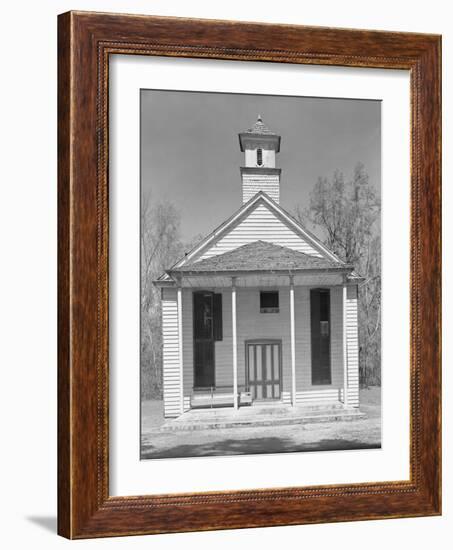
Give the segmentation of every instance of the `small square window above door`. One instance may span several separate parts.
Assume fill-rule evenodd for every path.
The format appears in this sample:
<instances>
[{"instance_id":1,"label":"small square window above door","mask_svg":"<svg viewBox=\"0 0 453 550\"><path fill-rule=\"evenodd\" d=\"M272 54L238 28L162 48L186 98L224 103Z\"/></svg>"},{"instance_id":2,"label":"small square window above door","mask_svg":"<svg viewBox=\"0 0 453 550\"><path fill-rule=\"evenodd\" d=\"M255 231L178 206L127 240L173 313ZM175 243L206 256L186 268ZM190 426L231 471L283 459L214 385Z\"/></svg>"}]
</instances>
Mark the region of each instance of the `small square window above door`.
<instances>
[{"instance_id":1,"label":"small square window above door","mask_svg":"<svg viewBox=\"0 0 453 550\"><path fill-rule=\"evenodd\" d=\"M279 313L279 295L278 291L260 291L260 313Z\"/></svg>"}]
</instances>

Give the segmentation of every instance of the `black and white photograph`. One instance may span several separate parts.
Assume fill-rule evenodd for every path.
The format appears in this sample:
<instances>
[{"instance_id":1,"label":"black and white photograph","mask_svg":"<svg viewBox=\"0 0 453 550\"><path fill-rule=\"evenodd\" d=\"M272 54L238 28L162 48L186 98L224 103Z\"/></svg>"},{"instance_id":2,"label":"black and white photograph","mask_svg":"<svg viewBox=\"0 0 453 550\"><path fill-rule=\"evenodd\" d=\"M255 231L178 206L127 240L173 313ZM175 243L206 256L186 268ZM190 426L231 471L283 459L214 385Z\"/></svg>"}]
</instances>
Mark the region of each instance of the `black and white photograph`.
<instances>
[{"instance_id":1,"label":"black and white photograph","mask_svg":"<svg viewBox=\"0 0 453 550\"><path fill-rule=\"evenodd\" d=\"M3 4L2 163L1 233L2 237L2 438L2 547L6 550L56 550L101 548L169 550L176 544L187 550L273 550L284 545L326 550L364 546L363 550L391 550L399 542L413 550L450 549L453 520L453 447L444 426L453 425L452 371L453 347L447 328L452 325L453 221L448 209L453 200L453 163L445 152L453 142L453 109L444 109L453 91L453 28L447 2L436 0L425 6L394 2L262 2L150 1L48 0L39 3L19 1Z\"/></svg>"},{"instance_id":2,"label":"black and white photograph","mask_svg":"<svg viewBox=\"0 0 453 550\"><path fill-rule=\"evenodd\" d=\"M141 460L153 459L318 451L380 449L381 441L381 102L376 100L142 89L140 99L141 238L140 337Z\"/></svg>"}]
</instances>

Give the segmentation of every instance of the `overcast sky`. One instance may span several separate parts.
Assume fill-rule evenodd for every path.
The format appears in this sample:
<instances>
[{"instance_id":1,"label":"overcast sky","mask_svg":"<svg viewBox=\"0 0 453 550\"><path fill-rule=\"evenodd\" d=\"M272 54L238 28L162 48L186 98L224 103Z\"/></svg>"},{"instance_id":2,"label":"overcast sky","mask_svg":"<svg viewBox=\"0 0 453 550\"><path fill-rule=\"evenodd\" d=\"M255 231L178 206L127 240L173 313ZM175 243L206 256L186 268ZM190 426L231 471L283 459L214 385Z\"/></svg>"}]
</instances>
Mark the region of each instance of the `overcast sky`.
<instances>
[{"instance_id":1,"label":"overcast sky","mask_svg":"<svg viewBox=\"0 0 453 550\"><path fill-rule=\"evenodd\" d=\"M252 127L259 113L270 129L281 135L281 150L277 157L277 166L282 169L280 196L280 204L290 212L294 212L296 205L308 206L309 195L319 176L331 177L335 169L341 170L347 178L352 174L355 164L360 161L364 164L372 183L380 193L381 161L381 105L379 101L190 92L141 90L141 155L142 193L150 191L153 201L171 200L180 213L183 240L188 241L198 234L206 235L236 211L242 205L240 166L244 165L244 157L239 148L238 133Z\"/></svg>"}]
</instances>

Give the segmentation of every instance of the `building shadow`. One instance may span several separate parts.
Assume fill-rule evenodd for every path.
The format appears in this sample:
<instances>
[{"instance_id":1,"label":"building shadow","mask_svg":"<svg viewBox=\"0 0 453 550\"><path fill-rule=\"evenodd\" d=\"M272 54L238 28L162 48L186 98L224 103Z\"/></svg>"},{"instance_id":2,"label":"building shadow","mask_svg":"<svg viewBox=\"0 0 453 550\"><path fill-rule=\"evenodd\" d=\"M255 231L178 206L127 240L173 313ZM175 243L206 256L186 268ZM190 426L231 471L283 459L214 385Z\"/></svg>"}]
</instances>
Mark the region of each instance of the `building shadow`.
<instances>
[{"instance_id":1,"label":"building shadow","mask_svg":"<svg viewBox=\"0 0 453 550\"><path fill-rule=\"evenodd\" d=\"M269 437L261 437L242 440L229 439L203 444L183 444L164 449L160 449L148 442L142 445L141 458L144 459L190 457L254 454L268 454L295 452L334 451L343 450L372 449L380 448L380 444L366 443L356 439L324 439L314 443L295 444L291 438Z\"/></svg>"},{"instance_id":2,"label":"building shadow","mask_svg":"<svg viewBox=\"0 0 453 550\"><path fill-rule=\"evenodd\" d=\"M29 516L25 518L25 519L34 524L49 532L56 533L57 531L57 516Z\"/></svg>"}]
</instances>

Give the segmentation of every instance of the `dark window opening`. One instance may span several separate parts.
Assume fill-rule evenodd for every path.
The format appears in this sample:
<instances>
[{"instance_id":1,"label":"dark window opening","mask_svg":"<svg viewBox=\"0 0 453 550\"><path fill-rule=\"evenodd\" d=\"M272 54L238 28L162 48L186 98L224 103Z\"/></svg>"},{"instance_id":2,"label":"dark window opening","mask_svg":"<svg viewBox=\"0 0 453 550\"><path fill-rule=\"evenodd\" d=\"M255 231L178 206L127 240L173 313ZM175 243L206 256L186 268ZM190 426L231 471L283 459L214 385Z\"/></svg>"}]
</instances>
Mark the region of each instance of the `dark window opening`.
<instances>
[{"instance_id":1,"label":"dark window opening","mask_svg":"<svg viewBox=\"0 0 453 550\"><path fill-rule=\"evenodd\" d=\"M311 343L312 365L312 385L328 385L332 383L331 371L330 342L330 293L329 289L312 289L310 298L311 304Z\"/></svg>"},{"instance_id":2,"label":"dark window opening","mask_svg":"<svg viewBox=\"0 0 453 550\"><path fill-rule=\"evenodd\" d=\"M257 150L257 162L258 166L262 166L263 162L262 149L260 148L258 149Z\"/></svg>"},{"instance_id":3,"label":"dark window opening","mask_svg":"<svg viewBox=\"0 0 453 550\"><path fill-rule=\"evenodd\" d=\"M194 369L194 388L211 388L215 387L215 342L223 340L222 299L222 294L216 294L209 291L198 291L193 293L193 335Z\"/></svg>"},{"instance_id":4,"label":"dark window opening","mask_svg":"<svg viewBox=\"0 0 453 550\"><path fill-rule=\"evenodd\" d=\"M260 294L260 313L279 313L279 295L278 291L261 291Z\"/></svg>"},{"instance_id":5,"label":"dark window opening","mask_svg":"<svg viewBox=\"0 0 453 550\"><path fill-rule=\"evenodd\" d=\"M215 341L222 341L223 337L223 328L222 309L223 311L222 304L222 294L218 293L213 295L213 336Z\"/></svg>"}]
</instances>

